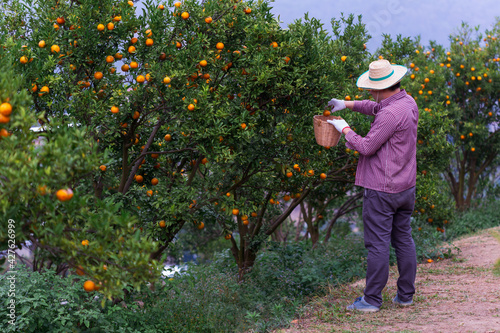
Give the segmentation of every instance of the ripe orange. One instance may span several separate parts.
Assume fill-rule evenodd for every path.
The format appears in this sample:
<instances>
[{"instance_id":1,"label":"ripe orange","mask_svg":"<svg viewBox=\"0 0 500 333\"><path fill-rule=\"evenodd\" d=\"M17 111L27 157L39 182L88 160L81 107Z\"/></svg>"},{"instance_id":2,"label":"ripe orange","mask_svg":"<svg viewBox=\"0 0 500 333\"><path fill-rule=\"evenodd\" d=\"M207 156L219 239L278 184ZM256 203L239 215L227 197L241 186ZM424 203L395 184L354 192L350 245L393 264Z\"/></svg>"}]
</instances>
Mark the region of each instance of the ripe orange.
<instances>
[{"instance_id":1,"label":"ripe orange","mask_svg":"<svg viewBox=\"0 0 500 333\"><path fill-rule=\"evenodd\" d=\"M143 176L141 175L137 175L136 174L135 179L137 183L142 183L143 181Z\"/></svg>"},{"instance_id":2,"label":"ripe orange","mask_svg":"<svg viewBox=\"0 0 500 333\"><path fill-rule=\"evenodd\" d=\"M278 47L278 43L276 42L272 42L271 45L273 48L277 48Z\"/></svg>"},{"instance_id":3,"label":"ripe orange","mask_svg":"<svg viewBox=\"0 0 500 333\"><path fill-rule=\"evenodd\" d=\"M242 123L241 126L241 127L243 130L248 126L244 123Z\"/></svg>"},{"instance_id":4,"label":"ripe orange","mask_svg":"<svg viewBox=\"0 0 500 333\"><path fill-rule=\"evenodd\" d=\"M158 9L163 10L164 10L164 5L160 5L159 4Z\"/></svg>"},{"instance_id":5,"label":"ripe orange","mask_svg":"<svg viewBox=\"0 0 500 333\"><path fill-rule=\"evenodd\" d=\"M60 18L56 18L58 19L56 20L59 25L61 25L65 24L65 20L64 17L58 17Z\"/></svg>"},{"instance_id":6,"label":"ripe orange","mask_svg":"<svg viewBox=\"0 0 500 333\"><path fill-rule=\"evenodd\" d=\"M132 117L134 120L138 119L140 117L140 113L137 111L135 111Z\"/></svg>"},{"instance_id":7,"label":"ripe orange","mask_svg":"<svg viewBox=\"0 0 500 333\"><path fill-rule=\"evenodd\" d=\"M474 152L475 150L474 146L473 148L472 146L471 151Z\"/></svg>"},{"instance_id":8,"label":"ripe orange","mask_svg":"<svg viewBox=\"0 0 500 333\"><path fill-rule=\"evenodd\" d=\"M29 60L28 59L26 56L22 56L20 59L20 61L23 65L24 64L28 63Z\"/></svg>"},{"instance_id":9,"label":"ripe orange","mask_svg":"<svg viewBox=\"0 0 500 333\"><path fill-rule=\"evenodd\" d=\"M95 289L95 283L93 281L89 280L88 280L84 283L83 287L85 291L90 292L94 291Z\"/></svg>"},{"instance_id":10,"label":"ripe orange","mask_svg":"<svg viewBox=\"0 0 500 333\"><path fill-rule=\"evenodd\" d=\"M208 163L208 159L206 157L202 159L201 163L204 165L207 163Z\"/></svg>"},{"instance_id":11,"label":"ripe orange","mask_svg":"<svg viewBox=\"0 0 500 333\"><path fill-rule=\"evenodd\" d=\"M60 47L57 45L52 45L51 48L51 52L54 53L59 53L60 51Z\"/></svg>"},{"instance_id":12,"label":"ripe orange","mask_svg":"<svg viewBox=\"0 0 500 333\"><path fill-rule=\"evenodd\" d=\"M207 62L206 60L201 60L199 63L200 66L202 67L206 67L208 63Z\"/></svg>"},{"instance_id":13,"label":"ripe orange","mask_svg":"<svg viewBox=\"0 0 500 333\"><path fill-rule=\"evenodd\" d=\"M326 180L327 176L325 173L321 173L320 176L320 178L324 180L325 178Z\"/></svg>"},{"instance_id":14,"label":"ripe orange","mask_svg":"<svg viewBox=\"0 0 500 333\"><path fill-rule=\"evenodd\" d=\"M242 221L243 225L248 225L249 224L249 220L247 219Z\"/></svg>"},{"instance_id":15,"label":"ripe orange","mask_svg":"<svg viewBox=\"0 0 500 333\"><path fill-rule=\"evenodd\" d=\"M121 66L121 70L125 72L129 71L129 65L125 64Z\"/></svg>"},{"instance_id":16,"label":"ripe orange","mask_svg":"<svg viewBox=\"0 0 500 333\"><path fill-rule=\"evenodd\" d=\"M171 81L171 79L167 76L163 79L163 83L165 84L169 84Z\"/></svg>"},{"instance_id":17,"label":"ripe orange","mask_svg":"<svg viewBox=\"0 0 500 333\"><path fill-rule=\"evenodd\" d=\"M159 223L159 225L161 228L165 228L166 226L166 224L164 220L161 220Z\"/></svg>"},{"instance_id":18,"label":"ripe orange","mask_svg":"<svg viewBox=\"0 0 500 333\"><path fill-rule=\"evenodd\" d=\"M8 131L4 128L3 128L1 129L0 130L0 137L8 137L10 135ZM43 195L46 193L42 194Z\"/></svg>"},{"instance_id":19,"label":"ripe orange","mask_svg":"<svg viewBox=\"0 0 500 333\"><path fill-rule=\"evenodd\" d=\"M109 30L113 30L114 28L114 24L111 22L107 24L107 29Z\"/></svg>"},{"instance_id":20,"label":"ripe orange","mask_svg":"<svg viewBox=\"0 0 500 333\"><path fill-rule=\"evenodd\" d=\"M181 6L181 2L177 2L173 4L175 5L174 6L177 8L179 8Z\"/></svg>"},{"instance_id":21,"label":"ripe orange","mask_svg":"<svg viewBox=\"0 0 500 333\"><path fill-rule=\"evenodd\" d=\"M97 29L99 31L103 31L105 28L106 27L102 24L98 24Z\"/></svg>"},{"instance_id":22,"label":"ripe orange","mask_svg":"<svg viewBox=\"0 0 500 333\"><path fill-rule=\"evenodd\" d=\"M247 14L250 14L251 13L251 9L249 8L247 8L243 11Z\"/></svg>"},{"instance_id":23,"label":"ripe orange","mask_svg":"<svg viewBox=\"0 0 500 333\"><path fill-rule=\"evenodd\" d=\"M224 44L222 42L218 42L216 45L216 49L220 50L224 49Z\"/></svg>"},{"instance_id":24,"label":"ripe orange","mask_svg":"<svg viewBox=\"0 0 500 333\"><path fill-rule=\"evenodd\" d=\"M293 173L291 172L287 172L286 175L288 178L289 178L293 176Z\"/></svg>"},{"instance_id":25,"label":"ripe orange","mask_svg":"<svg viewBox=\"0 0 500 333\"><path fill-rule=\"evenodd\" d=\"M182 19L187 20L190 16L188 12L183 12L181 15Z\"/></svg>"},{"instance_id":26,"label":"ripe orange","mask_svg":"<svg viewBox=\"0 0 500 333\"><path fill-rule=\"evenodd\" d=\"M12 111L12 107L10 103L6 102L0 105L0 114L7 117L8 115L9 117Z\"/></svg>"},{"instance_id":27,"label":"ripe orange","mask_svg":"<svg viewBox=\"0 0 500 333\"><path fill-rule=\"evenodd\" d=\"M114 56L117 60L121 60L123 57L124 56L120 53L116 53Z\"/></svg>"},{"instance_id":28,"label":"ripe orange","mask_svg":"<svg viewBox=\"0 0 500 333\"><path fill-rule=\"evenodd\" d=\"M197 227L200 231L201 230L203 229L205 225L204 226L204 222L200 222Z\"/></svg>"},{"instance_id":29,"label":"ripe orange","mask_svg":"<svg viewBox=\"0 0 500 333\"><path fill-rule=\"evenodd\" d=\"M285 62L287 65L290 60L290 57L286 56L285 58Z\"/></svg>"},{"instance_id":30,"label":"ripe orange","mask_svg":"<svg viewBox=\"0 0 500 333\"><path fill-rule=\"evenodd\" d=\"M206 23L209 24L212 22L212 17L206 17L205 20Z\"/></svg>"},{"instance_id":31,"label":"ripe orange","mask_svg":"<svg viewBox=\"0 0 500 333\"><path fill-rule=\"evenodd\" d=\"M153 178L151 181L151 183L153 186L158 184L159 182L160 181L156 178Z\"/></svg>"},{"instance_id":32,"label":"ripe orange","mask_svg":"<svg viewBox=\"0 0 500 333\"><path fill-rule=\"evenodd\" d=\"M111 112L115 114L119 112L119 108L116 106L112 106L111 108Z\"/></svg>"},{"instance_id":33,"label":"ripe orange","mask_svg":"<svg viewBox=\"0 0 500 333\"><path fill-rule=\"evenodd\" d=\"M106 57L106 62L109 63L111 63L115 60L113 56L109 55Z\"/></svg>"},{"instance_id":34,"label":"ripe orange","mask_svg":"<svg viewBox=\"0 0 500 333\"><path fill-rule=\"evenodd\" d=\"M122 21L121 20L121 16L116 16L112 19L116 22Z\"/></svg>"},{"instance_id":35,"label":"ripe orange","mask_svg":"<svg viewBox=\"0 0 500 333\"><path fill-rule=\"evenodd\" d=\"M38 45L39 45L40 48L44 48L46 45L45 41L43 40L41 40Z\"/></svg>"},{"instance_id":36,"label":"ripe orange","mask_svg":"<svg viewBox=\"0 0 500 333\"><path fill-rule=\"evenodd\" d=\"M56 196L59 201L64 202L70 200L72 196L72 192L70 196L70 194L67 190L63 189L61 189L56 192Z\"/></svg>"},{"instance_id":37,"label":"ripe orange","mask_svg":"<svg viewBox=\"0 0 500 333\"><path fill-rule=\"evenodd\" d=\"M136 69L137 67L138 69L138 63L134 61L133 60L130 64L130 68Z\"/></svg>"},{"instance_id":38,"label":"ripe orange","mask_svg":"<svg viewBox=\"0 0 500 333\"><path fill-rule=\"evenodd\" d=\"M81 244L83 245L81 246L88 246L89 245L89 241L87 240L82 240Z\"/></svg>"},{"instance_id":39,"label":"ripe orange","mask_svg":"<svg viewBox=\"0 0 500 333\"><path fill-rule=\"evenodd\" d=\"M326 110L322 113L324 114L322 115L327 117L331 115L331 112L328 110Z\"/></svg>"},{"instance_id":40,"label":"ripe orange","mask_svg":"<svg viewBox=\"0 0 500 333\"><path fill-rule=\"evenodd\" d=\"M283 198L285 202L289 201L291 199L290 195L285 195Z\"/></svg>"},{"instance_id":41,"label":"ripe orange","mask_svg":"<svg viewBox=\"0 0 500 333\"><path fill-rule=\"evenodd\" d=\"M85 274L82 266L78 266L76 270L76 274L80 276L83 276Z\"/></svg>"},{"instance_id":42,"label":"ripe orange","mask_svg":"<svg viewBox=\"0 0 500 333\"><path fill-rule=\"evenodd\" d=\"M226 234L225 237L226 240L230 240L232 236L230 235L232 234Z\"/></svg>"},{"instance_id":43,"label":"ripe orange","mask_svg":"<svg viewBox=\"0 0 500 333\"><path fill-rule=\"evenodd\" d=\"M344 62L345 62L347 58L348 57L344 55L344 56L341 57L341 61Z\"/></svg>"},{"instance_id":44,"label":"ripe orange","mask_svg":"<svg viewBox=\"0 0 500 333\"><path fill-rule=\"evenodd\" d=\"M176 47L179 48L183 47L182 46L182 45L178 40L176 43Z\"/></svg>"},{"instance_id":45,"label":"ripe orange","mask_svg":"<svg viewBox=\"0 0 500 333\"><path fill-rule=\"evenodd\" d=\"M100 170L104 172L105 170L106 172L107 167L104 165L102 165L98 168L100 168Z\"/></svg>"},{"instance_id":46,"label":"ripe orange","mask_svg":"<svg viewBox=\"0 0 500 333\"><path fill-rule=\"evenodd\" d=\"M139 83L144 83L145 81L145 77L143 75L139 75L138 77L137 75L136 81Z\"/></svg>"},{"instance_id":47,"label":"ripe orange","mask_svg":"<svg viewBox=\"0 0 500 333\"><path fill-rule=\"evenodd\" d=\"M99 80L103 78L103 73L98 71L98 72L95 73L94 76L95 79Z\"/></svg>"},{"instance_id":48,"label":"ripe orange","mask_svg":"<svg viewBox=\"0 0 500 333\"><path fill-rule=\"evenodd\" d=\"M49 87L45 86L43 86L40 90L39 96L43 96L45 94L49 93L50 90Z\"/></svg>"},{"instance_id":49,"label":"ripe orange","mask_svg":"<svg viewBox=\"0 0 500 333\"><path fill-rule=\"evenodd\" d=\"M149 38L148 38L145 43L147 47L148 46L152 46L154 43L153 39Z\"/></svg>"},{"instance_id":50,"label":"ripe orange","mask_svg":"<svg viewBox=\"0 0 500 333\"><path fill-rule=\"evenodd\" d=\"M235 208L233 209L232 210L232 214L234 215L238 215L239 213L239 209Z\"/></svg>"},{"instance_id":51,"label":"ripe orange","mask_svg":"<svg viewBox=\"0 0 500 333\"><path fill-rule=\"evenodd\" d=\"M131 53L135 53L136 51L135 45L134 47L133 45L128 47L128 52Z\"/></svg>"},{"instance_id":52,"label":"ripe orange","mask_svg":"<svg viewBox=\"0 0 500 333\"><path fill-rule=\"evenodd\" d=\"M133 1L129 1L127 2L129 6L134 6L134 5Z\"/></svg>"},{"instance_id":53,"label":"ripe orange","mask_svg":"<svg viewBox=\"0 0 500 333\"><path fill-rule=\"evenodd\" d=\"M171 141L172 139L171 134L166 134L164 138L166 142L167 141Z\"/></svg>"},{"instance_id":54,"label":"ripe orange","mask_svg":"<svg viewBox=\"0 0 500 333\"><path fill-rule=\"evenodd\" d=\"M195 108L194 104L189 104L187 108L188 108L189 111L193 111Z\"/></svg>"}]
</instances>

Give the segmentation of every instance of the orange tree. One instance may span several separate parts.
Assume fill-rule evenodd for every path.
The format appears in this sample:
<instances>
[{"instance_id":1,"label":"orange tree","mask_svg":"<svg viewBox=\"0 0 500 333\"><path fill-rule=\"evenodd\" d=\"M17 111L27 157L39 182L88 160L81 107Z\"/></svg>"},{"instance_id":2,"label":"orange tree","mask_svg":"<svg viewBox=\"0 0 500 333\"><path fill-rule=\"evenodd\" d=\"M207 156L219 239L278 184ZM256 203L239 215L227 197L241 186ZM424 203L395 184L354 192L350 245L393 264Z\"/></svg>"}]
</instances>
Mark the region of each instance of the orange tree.
<instances>
[{"instance_id":1,"label":"orange tree","mask_svg":"<svg viewBox=\"0 0 500 333\"><path fill-rule=\"evenodd\" d=\"M412 68L413 92L425 114L436 118L436 111L447 116L442 124L430 123L422 128L419 144L426 150L436 145L435 138L443 128L448 144L453 146L454 150L450 160L439 170L446 180L458 210L464 210L471 206L471 202L478 193L484 190L478 186L481 177L488 178L497 165L499 145L498 128L498 101L499 83L498 59L499 50L498 21L491 31L486 30L485 35L478 34L474 36L471 30L464 24L458 34L451 37L450 49L446 50L443 46L432 43L427 50L420 46L414 50ZM433 222L434 218L430 215L428 222ZM437 156L431 156L432 160L439 160ZM428 203L429 208L433 208L434 204ZM423 174L428 170L421 170ZM442 216L446 222L446 217Z\"/></svg>"},{"instance_id":2,"label":"orange tree","mask_svg":"<svg viewBox=\"0 0 500 333\"><path fill-rule=\"evenodd\" d=\"M307 18L282 29L270 13L269 3L218 1L200 3L195 1L156 3L145 1L143 15L137 14L133 1L36 1L31 7L11 8L9 25L11 39L3 35L6 57L23 80L23 89L31 95L32 106L25 118L25 123L37 117L46 142L41 151L53 154L46 160L38 160L32 165L43 178L25 180L32 196L22 197L14 194L14 187L3 194L15 210L7 212L19 220L26 237L31 239L43 253L101 281L110 293L124 286L118 282L141 280L141 273L157 274L156 263L186 222L194 223L202 230L205 223L218 223L222 235L230 240L235 259L242 272L253 264L260 245L313 188L323 181L319 176L322 171L332 176L348 171L345 166L356 159L354 155L348 160L344 149L325 149L316 145L312 130L312 115L322 113L329 98L353 92L352 83L364 68L366 33L362 24L351 16L333 22L335 39L330 38L317 20ZM16 169L11 162L9 179L21 179L30 169ZM53 195L57 190L71 188L69 201L59 202ZM285 201L286 194L295 200L284 212L276 203ZM348 120L369 126L361 116L347 115ZM38 185L52 195L37 195ZM31 230L30 226L39 224L45 227ZM239 244L231 235L239 232ZM117 264L128 259L128 266ZM59 192L67 200L68 192Z\"/></svg>"}]
</instances>

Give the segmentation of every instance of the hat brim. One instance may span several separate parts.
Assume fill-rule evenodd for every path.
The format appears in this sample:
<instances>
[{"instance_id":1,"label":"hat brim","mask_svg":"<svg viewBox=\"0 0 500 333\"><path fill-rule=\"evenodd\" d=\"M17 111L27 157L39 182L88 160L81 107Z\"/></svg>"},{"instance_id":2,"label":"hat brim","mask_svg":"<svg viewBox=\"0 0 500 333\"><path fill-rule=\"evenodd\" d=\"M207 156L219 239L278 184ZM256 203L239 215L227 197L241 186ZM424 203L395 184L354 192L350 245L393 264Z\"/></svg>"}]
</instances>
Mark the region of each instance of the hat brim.
<instances>
[{"instance_id":1,"label":"hat brim","mask_svg":"<svg viewBox=\"0 0 500 333\"><path fill-rule=\"evenodd\" d=\"M367 71L360 76L357 81L356 84L359 88L366 89L382 90L390 87L402 80L402 78L406 75L408 71L407 67L400 65L391 65L393 72L389 77L379 81L372 80L369 76L369 71Z\"/></svg>"}]
</instances>

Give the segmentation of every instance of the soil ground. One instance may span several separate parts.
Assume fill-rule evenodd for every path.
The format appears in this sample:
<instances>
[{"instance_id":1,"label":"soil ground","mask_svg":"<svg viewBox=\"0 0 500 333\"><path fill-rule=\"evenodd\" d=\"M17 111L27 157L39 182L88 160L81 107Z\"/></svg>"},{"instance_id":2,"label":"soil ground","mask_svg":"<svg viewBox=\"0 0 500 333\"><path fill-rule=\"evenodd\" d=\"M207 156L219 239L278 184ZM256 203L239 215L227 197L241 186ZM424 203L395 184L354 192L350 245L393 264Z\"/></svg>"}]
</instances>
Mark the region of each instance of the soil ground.
<instances>
[{"instance_id":1,"label":"soil ground","mask_svg":"<svg viewBox=\"0 0 500 333\"><path fill-rule=\"evenodd\" d=\"M293 320L289 328L276 331L275 333L289 333L358 332L492 332L500 333L500 277L497 272L500 258L500 227L482 231L474 235L456 240L450 246L459 249L451 259L438 260L431 263L422 263L418 265L414 305L405 308L392 305L392 299L396 293L397 268L392 267L388 284L383 293L384 302L379 313L370 314L350 312L345 309L356 297L361 296L365 284L364 280L339 288L331 289L327 296L316 299L303 309L300 318Z\"/></svg>"}]
</instances>

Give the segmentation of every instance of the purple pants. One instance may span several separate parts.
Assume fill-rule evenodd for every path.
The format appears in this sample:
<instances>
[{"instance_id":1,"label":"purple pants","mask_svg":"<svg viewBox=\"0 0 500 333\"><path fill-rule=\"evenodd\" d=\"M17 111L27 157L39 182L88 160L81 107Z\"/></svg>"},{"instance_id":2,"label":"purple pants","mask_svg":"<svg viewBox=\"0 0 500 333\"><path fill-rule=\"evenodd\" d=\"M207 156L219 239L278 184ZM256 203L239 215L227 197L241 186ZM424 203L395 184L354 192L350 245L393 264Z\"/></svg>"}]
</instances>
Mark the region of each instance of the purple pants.
<instances>
[{"instance_id":1,"label":"purple pants","mask_svg":"<svg viewBox=\"0 0 500 333\"><path fill-rule=\"evenodd\" d=\"M411 233L410 218L414 208L415 198L415 186L400 193L387 193L368 189L364 190L363 206L364 240L365 246L368 251L366 279L366 287L364 292L365 299L369 304L380 307L382 303L382 290L387 284L389 273L389 267L390 243L394 248L396 253L399 276L397 283L397 291L399 299L404 302L411 301L415 292L415 283L417 263L415 245Z\"/></svg>"}]
</instances>

